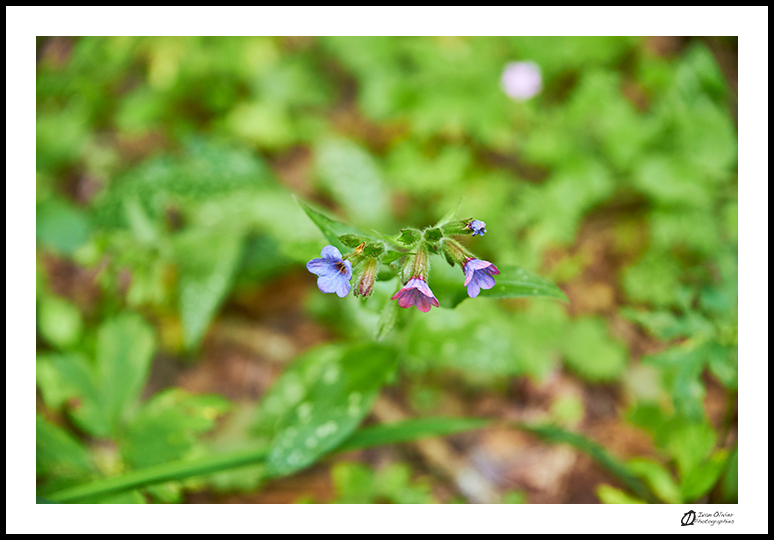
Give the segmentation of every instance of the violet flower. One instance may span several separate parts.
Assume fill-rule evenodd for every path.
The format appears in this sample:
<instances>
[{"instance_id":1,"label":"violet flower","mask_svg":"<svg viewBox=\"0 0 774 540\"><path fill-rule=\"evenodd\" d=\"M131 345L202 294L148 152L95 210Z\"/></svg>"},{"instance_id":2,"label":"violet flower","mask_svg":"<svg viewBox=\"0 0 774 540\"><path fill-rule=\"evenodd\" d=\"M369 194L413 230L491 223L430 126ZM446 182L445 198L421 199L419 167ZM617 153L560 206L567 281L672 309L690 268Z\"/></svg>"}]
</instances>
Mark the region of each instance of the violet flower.
<instances>
[{"instance_id":1,"label":"violet flower","mask_svg":"<svg viewBox=\"0 0 774 540\"><path fill-rule=\"evenodd\" d=\"M486 228L486 223L480 220L475 219L467 224L467 228L472 231L472 236L478 235L483 236L487 232L485 226Z\"/></svg>"},{"instance_id":2,"label":"violet flower","mask_svg":"<svg viewBox=\"0 0 774 540\"><path fill-rule=\"evenodd\" d=\"M495 286L495 281L492 276L500 273L496 266L490 262L474 258L470 258L465 262L464 271L466 277L464 284L467 288L470 298L476 298L479 294L481 289L490 289Z\"/></svg>"},{"instance_id":3,"label":"violet flower","mask_svg":"<svg viewBox=\"0 0 774 540\"><path fill-rule=\"evenodd\" d=\"M542 89L542 79L539 66L533 62L526 61L524 62L513 62L506 65L501 78L501 84L504 91L508 96L515 100L522 101L529 99L538 94Z\"/></svg>"},{"instance_id":4,"label":"violet flower","mask_svg":"<svg viewBox=\"0 0 774 540\"><path fill-rule=\"evenodd\" d=\"M414 277L408 281L408 283L394 295L391 299L398 301L398 305L402 308L408 308L414 306L421 311L425 313L431 309L431 306L439 307L439 303L430 289L425 280L420 277Z\"/></svg>"},{"instance_id":5,"label":"violet flower","mask_svg":"<svg viewBox=\"0 0 774 540\"><path fill-rule=\"evenodd\" d=\"M352 265L350 261L343 260L341 253L337 248L331 245L326 245L321 252L321 258L313 259L307 263L306 267L312 273L318 275L317 284L320 291L324 293L336 293L340 298L344 298L349 292L351 287L349 282L352 276Z\"/></svg>"}]
</instances>

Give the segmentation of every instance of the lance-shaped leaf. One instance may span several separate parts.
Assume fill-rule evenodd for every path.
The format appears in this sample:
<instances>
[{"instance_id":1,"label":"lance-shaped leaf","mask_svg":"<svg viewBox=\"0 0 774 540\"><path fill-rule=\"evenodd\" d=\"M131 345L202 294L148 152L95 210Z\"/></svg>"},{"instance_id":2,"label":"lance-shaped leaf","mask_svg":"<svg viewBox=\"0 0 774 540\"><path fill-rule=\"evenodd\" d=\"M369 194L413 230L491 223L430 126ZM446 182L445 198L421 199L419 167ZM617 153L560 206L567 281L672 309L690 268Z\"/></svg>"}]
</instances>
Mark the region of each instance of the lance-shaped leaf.
<instances>
[{"instance_id":1,"label":"lance-shaped leaf","mask_svg":"<svg viewBox=\"0 0 774 540\"><path fill-rule=\"evenodd\" d=\"M435 226L436 227L440 227L445 224L455 219L461 205L463 199L461 198L457 204L456 207L452 209L439 220Z\"/></svg>"},{"instance_id":2,"label":"lance-shaped leaf","mask_svg":"<svg viewBox=\"0 0 774 540\"><path fill-rule=\"evenodd\" d=\"M515 266L497 266L501 273L495 277L496 285L491 289L482 290L479 296L495 298L547 297L565 302L569 301L564 292L554 284L549 281L526 269Z\"/></svg>"},{"instance_id":3,"label":"lance-shaped leaf","mask_svg":"<svg viewBox=\"0 0 774 540\"><path fill-rule=\"evenodd\" d=\"M129 410L136 405L148 374L155 345L153 330L138 314L124 313L104 323L98 331L96 356L96 381L106 413L115 429L121 420L125 419Z\"/></svg>"},{"instance_id":4,"label":"lance-shaped leaf","mask_svg":"<svg viewBox=\"0 0 774 540\"><path fill-rule=\"evenodd\" d=\"M566 295L556 285L526 269L515 266L497 265L501 273L494 276L496 284L492 289L484 289L480 291L479 297L505 298L542 297L568 302ZM453 308L469 297L464 284L465 277L459 265L452 268L441 262L441 258L435 258L436 263L431 265L431 287L442 307Z\"/></svg>"},{"instance_id":5,"label":"lance-shaped leaf","mask_svg":"<svg viewBox=\"0 0 774 540\"><path fill-rule=\"evenodd\" d=\"M236 270L241 260L243 237L240 231L220 233L194 231L180 236L175 240L175 256L179 268L178 300L185 346L190 349L198 346L218 308L231 288Z\"/></svg>"},{"instance_id":6,"label":"lance-shaped leaf","mask_svg":"<svg viewBox=\"0 0 774 540\"><path fill-rule=\"evenodd\" d=\"M349 437L369 411L381 387L392 374L396 365L396 354L392 349L374 344L363 344L346 347L336 346L315 350L305 355L286 371L263 399L259 413L259 430L265 434L273 432L266 464L268 476L286 475L309 466Z\"/></svg>"},{"instance_id":7,"label":"lance-shaped leaf","mask_svg":"<svg viewBox=\"0 0 774 540\"><path fill-rule=\"evenodd\" d=\"M349 251L345 247L346 244L338 238L347 234L349 239L354 236L366 238L364 234L356 228L333 219L327 216L315 209L299 198L295 197L297 202L312 221L320 230L329 242L343 252Z\"/></svg>"}]
</instances>

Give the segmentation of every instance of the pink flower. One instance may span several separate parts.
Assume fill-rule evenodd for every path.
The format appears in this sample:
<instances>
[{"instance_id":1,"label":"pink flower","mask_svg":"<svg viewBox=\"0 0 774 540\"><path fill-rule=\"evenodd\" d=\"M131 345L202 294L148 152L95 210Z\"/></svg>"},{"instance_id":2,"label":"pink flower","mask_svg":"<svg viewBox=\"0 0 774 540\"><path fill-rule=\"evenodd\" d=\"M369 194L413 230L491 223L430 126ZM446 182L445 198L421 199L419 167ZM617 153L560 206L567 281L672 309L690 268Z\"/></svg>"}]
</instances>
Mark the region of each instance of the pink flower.
<instances>
[{"instance_id":1,"label":"pink flower","mask_svg":"<svg viewBox=\"0 0 774 540\"><path fill-rule=\"evenodd\" d=\"M504 91L508 96L516 100L521 101L531 98L539 93L542 89L542 79L539 66L533 62L525 61L527 62L514 62L506 65L501 78L501 84Z\"/></svg>"},{"instance_id":2,"label":"pink flower","mask_svg":"<svg viewBox=\"0 0 774 540\"><path fill-rule=\"evenodd\" d=\"M408 281L408 283L394 295L391 299L398 301L398 305L402 308L408 308L414 306L421 311L427 313L431 308L431 306L439 307L439 303L430 289L425 280L420 277L414 277Z\"/></svg>"}]
</instances>

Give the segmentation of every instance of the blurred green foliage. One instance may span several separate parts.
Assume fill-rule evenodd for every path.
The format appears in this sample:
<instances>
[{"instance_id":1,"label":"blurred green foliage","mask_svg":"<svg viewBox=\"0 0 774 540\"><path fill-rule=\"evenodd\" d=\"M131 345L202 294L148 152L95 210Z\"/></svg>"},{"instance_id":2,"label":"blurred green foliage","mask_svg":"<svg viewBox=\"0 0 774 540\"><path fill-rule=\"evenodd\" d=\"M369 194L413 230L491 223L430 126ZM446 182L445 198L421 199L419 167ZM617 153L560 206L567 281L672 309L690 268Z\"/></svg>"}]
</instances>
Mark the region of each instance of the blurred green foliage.
<instances>
[{"instance_id":1,"label":"blurred green foliage","mask_svg":"<svg viewBox=\"0 0 774 540\"><path fill-rule=\"evenodd\" d=\"M651 434L659 455L628 461L626 472L641 479L656 499L666 502L737 502L737 452L727 445L734 407L719 428L706 416L707 384L720 385L734 405L738 379L736 130L728 106L733 92L704 40L692 39L670 57L656 54L644 38L460 38L216 38L38 37L36 142L37 336L37 470L39 495L131 470L240 446L268 444L267 463L104 497L99 502L181 501L183 487L252 490L264 479L298 471L332 451L357 429L380 389L399 373L419 401L433 402L431 386L420 392L422 377L450 369L471 385L495 387L506 376L542 380L562 368L587 385L610 384L626 389L628 408L621 419ZM241 424L230 414L238 436L203 437L233 405L226 398L189 394L176 387L144 394L154 356L160 353L193 363L222 306L246 291L282 288L275 279L292 274L306 277L311 289L300 308L336 335L338 341L307 353L292 364ZM394 308L395 279L385 267L370 302L319 294L302 265L340 235L432 225L463 198L459 213L487 221L488 234L473 245L479 254L502 268L496 287L467 302L460 271L433 256L431 284L443 307L418 317ZM428 488L401 466L375 472L353 463L333 468L339 502L434 502ZM532 60L543 72L543 93L522 103L509 99L498 85L504 65L515 60ZM81 269L98 290L92 295L74 292L51 267L58 263ZM571 304L507 299L536 290L563 299L540 274L564 287ZM638 495L605 484L595 489L602 502L632 502ZM555 410L557 421L578 421L584 408L570 399ZM339 225L293 200L293 193L327 208ZM589 280L607 284L612 300L601 303ZM648 342L645 355L622 324Z\"/></svg>"}]
</instances>

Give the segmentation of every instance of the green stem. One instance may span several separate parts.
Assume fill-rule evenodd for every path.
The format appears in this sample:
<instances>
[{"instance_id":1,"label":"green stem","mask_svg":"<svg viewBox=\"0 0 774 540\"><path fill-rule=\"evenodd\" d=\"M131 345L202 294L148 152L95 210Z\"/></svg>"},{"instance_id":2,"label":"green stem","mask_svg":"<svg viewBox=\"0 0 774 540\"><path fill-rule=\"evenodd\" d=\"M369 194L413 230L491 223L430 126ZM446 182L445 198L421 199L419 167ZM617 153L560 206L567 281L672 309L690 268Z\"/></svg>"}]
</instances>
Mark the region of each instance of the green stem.
<instances>
[{"instance_id":1,"label":"green stem","mask_svg":"<svg viewBox=\"0 0 774 540\"><path fill-rule=\"evenodd\" d=\"M48 500L60 503L73 502L79 500L100 497L153 484L196 476L236 467L259 463L266 457L267 449L263 448L237 452L224 455L210 456L195 460L188 460L156 465L127 473L119 477L108 478L58 491L46 496Z\"/></svg>"}]
</instances>

